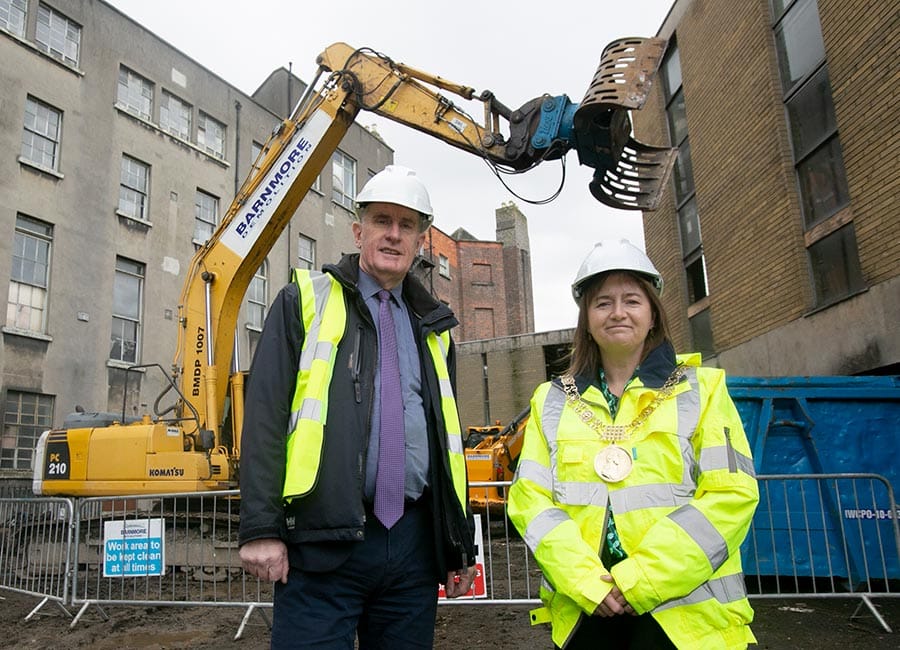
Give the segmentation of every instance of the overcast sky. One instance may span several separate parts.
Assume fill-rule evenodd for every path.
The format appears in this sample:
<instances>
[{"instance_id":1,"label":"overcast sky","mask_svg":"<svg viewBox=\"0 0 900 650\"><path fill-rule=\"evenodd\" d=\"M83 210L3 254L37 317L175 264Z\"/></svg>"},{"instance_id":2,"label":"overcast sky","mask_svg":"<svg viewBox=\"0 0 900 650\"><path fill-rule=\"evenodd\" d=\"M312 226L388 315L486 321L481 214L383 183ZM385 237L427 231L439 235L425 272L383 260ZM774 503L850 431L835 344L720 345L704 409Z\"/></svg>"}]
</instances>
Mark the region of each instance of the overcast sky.
<instances>
[{"instance_id":1,"label":"overcast sky","mask_svg":"<svg viewBox=\"0 0 900 650\"><path fill-rule=\"evenodd\" d=\"M490 89L502 103L514 109L540 94L567 94L574 103L582 101L606 43L624 36L655 36L673 1L669 0L581 0L553 3L535 1L435 3L415 0L322 2L261 0L240 3L215 0L107 0L127 15L247 94L251 94L274 69L292 64L293 72L306 82L313 78L316 56L330 44L341 40L354 47L370 47L398 61L480 91ZM560 197L545 206L534 206L512 196L479 159L419 132L366 112L356 119L365 126L373 124L395 153L395 162L415 168L430 189L436 225L449 235L461 226L481 240L495 240L495 208L512 199L528 219L532 259L536 332L574 327L577 313L568 288L582 260L599 238L627 237L643 248L643 231L640 212L617 210L602 205L591 196L587 186L593 170L579 165L574 150L567 155L566 184ZM560 182L560 163L546 162L537 169L507 181L524 198L541 199L551 194ZM483 120L481 106L459 101L479 121Z\"/></svg>"}]
</instances>

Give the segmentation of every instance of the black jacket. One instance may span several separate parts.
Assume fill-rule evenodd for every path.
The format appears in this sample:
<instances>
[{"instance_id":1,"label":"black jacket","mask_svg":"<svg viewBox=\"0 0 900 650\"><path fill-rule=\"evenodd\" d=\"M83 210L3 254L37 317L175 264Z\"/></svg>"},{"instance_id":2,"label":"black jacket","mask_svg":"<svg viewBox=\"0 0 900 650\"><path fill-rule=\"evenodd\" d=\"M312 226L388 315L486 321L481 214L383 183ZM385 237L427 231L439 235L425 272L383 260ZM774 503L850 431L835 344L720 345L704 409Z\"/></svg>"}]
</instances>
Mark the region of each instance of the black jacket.
<instances>
[{"instance_id":1,"label":"black jacket","mask_svg":"<svg viewBox=\"0 0 900 650\"><path fill-rule=\"evenodd\" d=\"M288 543L291 564L309 570L329 570L339 565L364 535L363 489L377 353L377 335L369 310L357 289L359 255L347 255L337 264L323 267L343 285L347 317L345 332L339 344L328 399L328 411L317 483L309 494L285 504L281 496L285 472L287 428L304 334L296 283L282 288L270 309L253 361L247 387L241 449L240 481L241 493L240 544L259 538L281 538ZM434 299L416 279L407 275L403 290L420 352L423 400L428 428L430 456L430 495L439 577L474 562L471 522L455 497L446 452L446 434L440 406L438 380L425 347L425 337L430 331L443 332L458 324L449 308ZM452 344L447 364L455 387L455 354Z\"/></svg>"}]
</instances>

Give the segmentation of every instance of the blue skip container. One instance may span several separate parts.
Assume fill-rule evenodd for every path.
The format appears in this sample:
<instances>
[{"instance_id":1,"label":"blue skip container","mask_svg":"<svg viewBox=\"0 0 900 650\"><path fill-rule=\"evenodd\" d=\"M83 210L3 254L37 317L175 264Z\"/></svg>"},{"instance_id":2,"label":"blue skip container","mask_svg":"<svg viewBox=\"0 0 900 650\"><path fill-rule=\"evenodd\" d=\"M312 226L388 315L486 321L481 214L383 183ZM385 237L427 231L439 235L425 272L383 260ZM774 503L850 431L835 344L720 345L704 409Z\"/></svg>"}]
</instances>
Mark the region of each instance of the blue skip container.
<instances>
[{"instance_id":1,"label":"blue skip container","mask_svg":"<svg viewBox=\"0 0 900 650\"><path fill-rule=\"evenodd\" d=\"M845 579L850 590L873 588L872 580L900 579L898 519L900 513L891 501L892 488L900 486L900 376L743 377L728 377L727 386L740 414L753 454L757 474L764 477L760 482L761 499L750 534L741 549L746 576L775 576L779 578Z\"/></svg>"}]
</instances>

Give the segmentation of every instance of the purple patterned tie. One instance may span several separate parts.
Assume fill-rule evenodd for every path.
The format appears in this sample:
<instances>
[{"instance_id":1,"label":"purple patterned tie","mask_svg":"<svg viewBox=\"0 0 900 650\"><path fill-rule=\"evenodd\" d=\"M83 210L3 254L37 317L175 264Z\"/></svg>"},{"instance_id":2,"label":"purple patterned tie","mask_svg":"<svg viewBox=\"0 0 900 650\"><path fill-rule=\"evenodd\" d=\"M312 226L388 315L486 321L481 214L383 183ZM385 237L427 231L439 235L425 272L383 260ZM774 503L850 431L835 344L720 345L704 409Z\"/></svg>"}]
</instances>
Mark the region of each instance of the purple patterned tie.
<instances>
[{"instance_id":1,"label":"purple patterned tie","mask_svg":"<svg viewBox=\"0 0 900 650\"><path fill-rule=\"evenodd\" d=\"M379 326L381 338L380 353L381 400L380 405L380 436L374 507L375 515L388 530L402 517L404 507L405 437L397 342L390 302L391 294L386 290L380 290L378 296L380 301L379 314Z\"/></svg>"}]
</instances>

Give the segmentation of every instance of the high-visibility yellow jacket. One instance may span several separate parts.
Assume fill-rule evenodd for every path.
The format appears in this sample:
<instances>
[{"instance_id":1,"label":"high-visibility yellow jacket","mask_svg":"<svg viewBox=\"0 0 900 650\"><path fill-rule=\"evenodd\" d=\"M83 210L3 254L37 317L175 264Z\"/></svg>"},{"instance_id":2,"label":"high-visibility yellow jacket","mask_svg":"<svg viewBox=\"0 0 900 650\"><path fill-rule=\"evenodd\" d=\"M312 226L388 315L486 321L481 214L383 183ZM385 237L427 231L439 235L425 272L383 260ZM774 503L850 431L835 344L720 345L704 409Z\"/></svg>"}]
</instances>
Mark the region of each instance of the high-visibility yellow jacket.
<instances>
[{"instance_id":1,"label":"high-visibility yellow jacket","mask_svg":"<svg viewBox=\"0 0 900 650\"><path fill-rule=\"evenodd\" d=\"M241 509L239 544L257 539L280 538L288 544L292 562L309 570L330 570L351 545L340 543L364 540L366 512L364 501L365 470L378 357L377 336L372 316L358 287L359 254L352 254L322 268L325 273L298 271L293 282L283 287L271 305L255 355L248 384L241 453ZM433 520L437 579L446 579L447 572L474 564L474 525L468 505L462 435L454 396L455 348L448 331L458 323L451 310L436 299L411 275L403 282L403 300L408 304L413 335L421 360L421 386L429 449L428 496Z\"/></svg>"},{"instance_id":2,"label":"high-visibility yellow jacket","mask_svg":"<svg viewBox=\"0 0 900 650\"><path fill-rule=\"evenodd\" d=\"M622 445L633 457L633 471L618 483L605 483L594 470L594 457L609 444L572 408L558 379L539 386L534 394L515 480L509 491L509 516L534 554L544 576L540 594L545 607L531 613L533 623L551 622L553 642L564 648L582 615L591 615L613 586L601 578L609 573L637 614L650 613L678 648L695 649L742 648L756 640L749 628L753 613L746 596L739 549L747 533L759 496L750 449L736 409L726 390L723 370L699 367L699 354L677 358L686 367L683 380ZM629 424L650 403L675 366L674 352L667 342L652 352L622 395L615 424ZM581 377L575 379L583 403L600 423L612 424L609 408L595 380ZM610 505L626 558L608 570L600 559Z\"/></svg>"}]
</instances>

